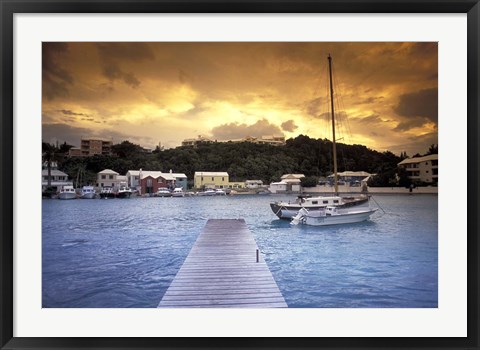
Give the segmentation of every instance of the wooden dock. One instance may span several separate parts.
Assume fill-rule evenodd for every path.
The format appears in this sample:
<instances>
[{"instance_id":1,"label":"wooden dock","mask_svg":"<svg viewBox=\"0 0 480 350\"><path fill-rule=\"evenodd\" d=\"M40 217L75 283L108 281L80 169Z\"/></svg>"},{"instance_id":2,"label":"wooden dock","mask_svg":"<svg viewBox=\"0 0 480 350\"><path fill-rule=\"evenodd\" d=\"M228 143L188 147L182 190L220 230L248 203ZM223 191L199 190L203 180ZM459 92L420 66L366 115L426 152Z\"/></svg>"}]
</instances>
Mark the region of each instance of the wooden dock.
<instances>
[{"instance_id":1,"label":"wooden dock","mask_svg":"<svg viewBox=\"0 0 480 350\"><path fill-rule=\"evenodd\" d=\"M257 246L254 238L243 219L210 219L199 236L185 261L157 307L176 308L195 308L199 307L216 308L257 308L288 307L266 263L259 253L259 259L257 263Z\"/></svg>"}]
</instances>

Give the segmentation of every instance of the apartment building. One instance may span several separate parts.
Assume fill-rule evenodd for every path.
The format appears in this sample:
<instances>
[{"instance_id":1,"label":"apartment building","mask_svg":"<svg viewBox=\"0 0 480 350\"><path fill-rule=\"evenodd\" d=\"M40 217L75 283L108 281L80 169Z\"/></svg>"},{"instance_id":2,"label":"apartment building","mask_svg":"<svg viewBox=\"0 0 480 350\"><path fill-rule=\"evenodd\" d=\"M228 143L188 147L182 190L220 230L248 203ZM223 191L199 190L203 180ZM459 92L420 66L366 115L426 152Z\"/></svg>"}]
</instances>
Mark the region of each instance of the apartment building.
<instances>
[{"instance_id":1,"label":"apartment building","mask_svg":"<svg viewBox=\"0 0 480 350\"><path fill-rule=\"evenodd\" d=\"M427 156L411 158L405 159L398 164L398 166L404 168L407 172L409 178L414 181L434 184L438 182L438 154L427 155Z\"/></svg>"}]
</instances>

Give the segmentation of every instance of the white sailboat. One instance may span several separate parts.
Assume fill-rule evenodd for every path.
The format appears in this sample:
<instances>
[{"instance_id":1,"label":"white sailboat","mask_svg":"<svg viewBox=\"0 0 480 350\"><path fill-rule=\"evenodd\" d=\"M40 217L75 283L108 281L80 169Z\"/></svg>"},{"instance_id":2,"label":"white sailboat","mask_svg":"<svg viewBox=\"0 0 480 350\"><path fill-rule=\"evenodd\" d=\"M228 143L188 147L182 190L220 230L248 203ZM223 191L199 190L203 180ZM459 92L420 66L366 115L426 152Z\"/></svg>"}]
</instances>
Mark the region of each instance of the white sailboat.
<instances>
[{"instance_id":1,"label":"white sailboat","mask_svg":"<svg viewBox=\"0 0 480 350\"><path fill-rule=\"evenodd\" d=\"M335 196L300 196L294 201L279 201L270 203L270 206L273 212L281 219L291 219L297 215L302 208L306 208L309 213L322 212L328 207L336 207L340 209L354 208L360 206L367 206L369 202L369 197L366 195L343 197L338 196L338 175L337 158L336 141L335 118L332 71L332 59L330 55L328 57L329 67L330 89L331 116L332 118L332 144L333 154L334 182Z\"/></svg>"},{"instance_id":2,"label":"white sailboat","mask_svg":"<svg viewBox=\"0 0 480 350\"><path fill-rule=\"evenodd\" d=\"M302 207L292 219L291 224L294 225L302 224L314 226L320 226L341 224L356 223L367 220L378 209L362 208L356 206L344 207L327 205L322 209L310 211L306 207ZM333 95L333 90L331 56L328 55L330 79L330 87L332 122L333 144L334 181L335 189L335 193L338 193L337 164L335 129L335 121ZM332 197L337 198L337 202L340 202L340 197ZM367 203L369 204L367 196Z\"/></svg>"}]
</instances>

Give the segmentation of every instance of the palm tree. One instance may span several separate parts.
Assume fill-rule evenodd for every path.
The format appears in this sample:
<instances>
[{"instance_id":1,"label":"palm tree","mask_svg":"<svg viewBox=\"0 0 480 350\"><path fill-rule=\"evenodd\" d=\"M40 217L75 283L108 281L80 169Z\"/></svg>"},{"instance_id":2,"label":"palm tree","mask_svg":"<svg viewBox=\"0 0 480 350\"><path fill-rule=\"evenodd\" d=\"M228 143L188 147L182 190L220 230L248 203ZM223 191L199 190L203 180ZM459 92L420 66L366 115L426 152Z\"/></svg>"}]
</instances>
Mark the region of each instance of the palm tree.
<instances>
[{"instance_id":1,"label":"palm tree","mask_svg":"<svg viewBox=\"0 0 480 350\"><path fill-rule=\"evenodd\" d=\"M51 187L51 171L52 163L61 159L63 155L61 154L56 146L48 143L42 142L42 159L45 164L46 162L47 168L47 188Z\"/></svg>"}]
</instances>

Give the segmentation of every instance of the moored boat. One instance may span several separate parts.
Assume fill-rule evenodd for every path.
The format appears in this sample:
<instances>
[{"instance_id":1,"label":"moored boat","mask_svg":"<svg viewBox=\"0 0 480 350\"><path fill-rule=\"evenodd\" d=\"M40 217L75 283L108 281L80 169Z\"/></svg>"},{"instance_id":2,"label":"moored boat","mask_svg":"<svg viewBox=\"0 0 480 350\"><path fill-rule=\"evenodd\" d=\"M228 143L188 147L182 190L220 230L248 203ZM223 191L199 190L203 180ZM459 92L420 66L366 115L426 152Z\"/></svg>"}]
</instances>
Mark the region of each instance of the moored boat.
<instances>
[{"instance_id":1,"label":"moored boat","mask_svg":"<svg viewBox=\"0 0 480 350\"><path fill-rule=\"evenodd\" d=\"M337 207L332 206L328 206L321 210L310 211L305 208L301 208L296 216L292 218L291 224L294 225L303 224L313 226L321 226L356 223L368 220L373 213L376 212L377 208L372 209L368 208L363 209L359 208L351 208L343 210Z\"/></svg>"},{"instance_id":2,"label":"moored boat","mask_svg":"<svg viewBox=\"0 0 480 350\"><path fill-rule=\"evenodd\" d=\"M115 194L112 187L106 186L107 187L103 187L100 193L100 198L104 199L111 198L115 198Z\"/></svg>"},{"instance_id":3,"label":"moored boat","mask_svg":"<svg viewBox=\"0 0 480 350\"><path fill-rule=\"evenodd\" d=\"M81 190L80 197L82 199L93 199L96 197L96 193L94 187L92 186L83 186Z\"/></svg>"},{"instance_id":4,"label":"moored boat","mask_svg":"<svg viewBox=\"0 0 480 350\"><path fill-rule=\"evenodd\" d=\"M69 199L76 199L77 197L77 195L73 186L67 185L64 186L63 185L58 195L58 199L66 200Z\"/></svg>"},{"instance_id":5,"label":"moored boat","mask_svg":"<svg viewBox=\"0 0 480 350\"><path fill-rule=\"evenodd\" d=\"M329 72L330 98L330 105L332 129L332 149L333 167L334 189L334 196L329 196L307 197L300 196L293 203L289 202L274 202L269 204L273 212L281 219L290 219L300 213L300 210L305 209L309 212L324 212L327 207L334 207L341 209L358 206L369 202L369 196L364 194L357 197L342 197L338 196L339 191L338 188L339 183L338 176L337 156L336 141L335 110L332 70L332 58L329 54L328 58ZM287 185L285 183L274 183L280 185L278 184Z\"/></svg>"},{"instance_id":6,"label":"moored boat","mask_svg":"<svg viewBox=\"0 0 480 350\"><path fill-rule=\"evenodd\" d=\"M130 198L130 197L132 194L132 190L128 187L125 185L121 185L116 195L119 198Z\"/></svg>"},{"instance_id":7,"label":"moored boat","mask_svg":"<svg viewBox=\"0 0 480 350\"><path fill-rule=\"evenodd\" d=\"M271 202L270 206L275 215L281 219L290 219L296 215L301 208L306 208L310 211L317 211L325 209L328 206L333 206L341 208L346 208L368 204L368 196L364 195L359 197L322 196L311 197L303 196L298 196L296 200L292 201L283 201Z\"/></svg>"},{"instance_id":8,"label":"moored boat","mask_svg":"<svg viewBox=\"0 0 480 350\"><path fill-rule=\"evenodd\" d=\"M172 194L168 188L159 188L155 194L156 197L171 197L172 195Z\"/></svg>"},{"instance_id":9,"label":"moored boat","mask_svg":"<svg viewBox=\"0 0 480 350\"><path fill-rule=\"evenodd\" d=\"M175 188L172 192L172 194L171 192L172 197L184 197L185 195L184 190L183 192L183 188Z\"/></svg>"},{"instance_id":10,"label":"moored boat","mask_svg":"<svg viewBox=\"0 0 480 350\"><path fill-rule=\"evenodd\" d=\"M215 191L215 195L226 195L226 192L222 189L216 189Z\"/></svg>"}]
</instances>

